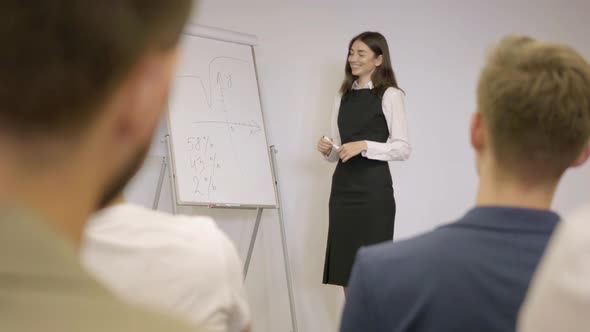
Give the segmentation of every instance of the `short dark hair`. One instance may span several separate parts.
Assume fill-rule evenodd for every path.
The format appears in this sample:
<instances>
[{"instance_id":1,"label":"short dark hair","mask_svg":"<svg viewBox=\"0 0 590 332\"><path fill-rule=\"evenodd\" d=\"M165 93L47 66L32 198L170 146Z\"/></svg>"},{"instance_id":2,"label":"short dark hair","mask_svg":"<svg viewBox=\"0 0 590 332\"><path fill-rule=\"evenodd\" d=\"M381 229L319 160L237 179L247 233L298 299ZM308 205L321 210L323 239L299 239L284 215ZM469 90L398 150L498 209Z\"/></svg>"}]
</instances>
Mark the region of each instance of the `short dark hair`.
<instances>
[{"instance_id":1,"label":"short dark hair","mask_svg":"<svg viewBox=\"0 0 590 332\"><path fill-rule=\"evenodd\" d=\"M91 121L100 107L145 51L172 49L176 45L191 11L192 0L39 0L35 1L7 0L2 3L0 23L0 99L0 130L23 138L40 136L76 134L82 131Z\"/></svg>"}]
</instances>

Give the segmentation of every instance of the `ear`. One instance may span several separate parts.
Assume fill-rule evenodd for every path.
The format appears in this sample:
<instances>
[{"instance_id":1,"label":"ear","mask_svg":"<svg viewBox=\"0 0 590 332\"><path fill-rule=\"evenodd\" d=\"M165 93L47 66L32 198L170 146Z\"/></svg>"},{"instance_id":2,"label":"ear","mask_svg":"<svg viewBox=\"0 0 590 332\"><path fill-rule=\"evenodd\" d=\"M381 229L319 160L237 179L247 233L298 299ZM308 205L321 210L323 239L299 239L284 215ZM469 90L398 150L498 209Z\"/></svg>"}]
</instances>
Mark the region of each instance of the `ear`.
<instances>
[{"instance_id":1,"label":"ear","mask_svg":"<svg viewBox=\"0 0 590 332\"><path fill-rule=\"evenodd\" d=\"M379 67L380 66L382 65L383 61L383 55L379 55L375 60L375 66Z\"/></svg>"},{"instance_id":2,"label":"ear","mask_svg":"<svg viewBox=\"0 0 590 332\"><path fill-rule=\"evenodd\" d=\"M586 144L583 150L578 157L572 164L571 167L577 167L582 165L587 161L590 156L590 139Z\"/></svg>"},{"instance_id":3,"label":"ear","mask_svg":"<svg viewBox=\"0 0 590 332\"><path fill-rule=\"evenodd\" d=\"M156 52L144 55L133 69L124 85L124 109L120 110L118 133L119 139L123 140L130 139L136 143L142 143L150 139L166 107L167 100L176 62L176 50Z\"/></svg>"},{"instance_id":4,"label":"ear","mask_svg":"<svg viewBox=\"0 0 590 332\"><path fill-rule=\"evenodd\" d=\"M485 129L482 116L480 112L474 112L471 119L470 132L470 136L471 144L474 149L479 152L484 148L486 144Z\"/></svg>"}]
</instances>

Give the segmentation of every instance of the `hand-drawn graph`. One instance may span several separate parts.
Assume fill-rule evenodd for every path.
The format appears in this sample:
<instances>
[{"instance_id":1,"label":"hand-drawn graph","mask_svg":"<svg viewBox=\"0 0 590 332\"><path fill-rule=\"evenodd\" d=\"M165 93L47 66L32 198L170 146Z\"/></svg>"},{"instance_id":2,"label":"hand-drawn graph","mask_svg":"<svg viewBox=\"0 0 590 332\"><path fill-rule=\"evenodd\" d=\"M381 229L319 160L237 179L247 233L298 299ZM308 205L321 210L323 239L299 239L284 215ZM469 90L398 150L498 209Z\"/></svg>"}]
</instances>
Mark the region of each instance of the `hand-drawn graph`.
<instances>
[{"instance_id":1,"label":"hand-drawn graph","mask_svg":"<svg viewBox=\"0 0 590 332\"><path fill-rule=\"evenodd\" d=\"M175 165L179 200L191 202L218 202L272 205L276 202L258 90L251 50L246 46L201 39L184 41L184 53L169 104L169 128ZM260 193L248 192L253 188Z\"/></svg>"},{"instance_id":2,"label":"hand-drawn graph","mask_svg":"<svg viewBox=\"0 0 590 332\"><path fill-rule=\"evenodd\" d=\"M236 137L246 134L250 136L260 134L262 127L256 120L243 121L237 120L232 120L233 116L232 112L239 111L239 106L233 103L231 91L234 87L232 67L248 65L248 61L230 57L216 57L209 62L209 76L205 82L202 77L195 75L178 75L179 79L189 80L199 83L193 86L202 90L197 92L203 95L206 101L208 112L216 112L223 118L216 120L196 120L191 122L196 126L195 133L200 131L199 125L209 126L214 125L223 126L226 130L234 154L236 154L235 143ZM211 194L218 190L214 180L216 169L221 169L221 163L217 158L216 148L209 136L189 136L187 140L188 151L190 155L189 164L193 172L194 194L211 199ZM195 109L194 112L203 112L203 109ZM240 174L245 175L242 168L240 168Z\"/></svg>"}]
</instances>

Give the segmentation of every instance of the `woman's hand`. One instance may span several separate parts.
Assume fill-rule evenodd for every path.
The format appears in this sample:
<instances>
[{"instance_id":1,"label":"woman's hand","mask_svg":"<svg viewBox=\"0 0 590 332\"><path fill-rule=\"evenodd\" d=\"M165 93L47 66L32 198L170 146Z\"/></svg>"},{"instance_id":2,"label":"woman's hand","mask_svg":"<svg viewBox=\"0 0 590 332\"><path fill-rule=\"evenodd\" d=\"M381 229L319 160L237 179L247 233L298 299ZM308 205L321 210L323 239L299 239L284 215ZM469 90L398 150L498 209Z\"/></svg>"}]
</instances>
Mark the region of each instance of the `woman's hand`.
<instances>
[{"instance_id":1,"label":"woman's hand","mask_svg":"<svg viewBox=\"0 0 590 332\"><path fill-rule=\"evenodd\" d=\"M328 156L331 152L332 148L332 144L323 137L321 137L317 145L317 150L323 154L324 156Z\"/></svg>"},{"instance_id":2,"label":"woman's hand","mask_svg":"<svg viewBox=\"0 0 590 332\"><path fill-rule=\"evenodd\" d=\"M345 162L354 157L360 154L361 152L366 151L367 147L367 145L366 141L354 141L356 142L352 142L344 144L338 149L339 156L342 161Z\"/></svg>"}]
</instances>

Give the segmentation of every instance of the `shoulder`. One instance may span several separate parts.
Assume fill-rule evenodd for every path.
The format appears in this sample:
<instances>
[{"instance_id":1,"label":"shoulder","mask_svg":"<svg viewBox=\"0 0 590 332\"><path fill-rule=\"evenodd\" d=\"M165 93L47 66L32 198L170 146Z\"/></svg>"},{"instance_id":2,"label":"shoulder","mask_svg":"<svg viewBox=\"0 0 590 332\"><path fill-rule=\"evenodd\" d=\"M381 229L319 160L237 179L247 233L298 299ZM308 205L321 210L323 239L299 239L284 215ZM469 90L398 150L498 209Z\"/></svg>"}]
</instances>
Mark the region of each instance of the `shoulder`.
<instances>
[{"instance_id":1,"label":"shoulder","mask_svg":"<svg viewBox=\"0 0 590 332\"><path fill-rule=\"evenodd\" d=\"M439 245L441 241L438 234L434 231L414 238L397 242L389 242L361 248L358 253L354 264L352 288L363 289L366 295L372 302L381 306L396 307L387 314L399 317L407 315L408 306L415 308L421 307L431 299L437 296L440 283L447 278L443 275L447 269L441 267L444 261L441 257Z\"/></svg>"},{"instance_id":2,"label":"shoulder","mask_svg":"<svg viewBox=\"0 0 590 332\"><path fill-rule=\"evenodd\" d=\"M176 303L192 312L189 318L200 322L209 311L205 309L193 310L196 306L211 308L225 307L229 301L228 290L229 278L234 270L237 275L241 272L239 259L233 243L211 218L202 216L172 215L129 204L125 209L119 209L117 218L125 221L123 227L105 222L98 231L87 233L83 255L84 264L106 283L120 290L122 294L147 304Z\"/></svg>"},{"instance_id":3,"label":"shoulder","mask_svg":"<svg viewBox=\"0 0 590 332\"><path fill-rule=\"evenodd\" d=\"M404 99L405 97L405 93L401 90L394 87L390 87L386 89L383 95L383 99L384 101L387 99Z\"/></svg>"},{"instance_id":4,"label":"shoulder","mask_svg":"<svg viewBox=\"0 0 590 332\"><path fill-rule=\"evenodd\" d=\"M573 213L566 217L565 220L560 223L550 242L549 249L571 257L575 255L586 256L589 248L587 237L590 237L590 204L581 208L579 208Z\"/></svg>"},{"instance_id":5,"label":"shoulder","mask_svg":"<svg viewBox=\"0 0 590 332\"><path fill-rule=\"evenodd\" d=\"M161 230L163 236L185 234L206 237L210 235L216 235L221 232L211 217L203 216L172 215L172 214L147 208L142 206L130 203L124 203L103 210L93 216L90 221L88 227L91 230L101 231L130 229L150 231L153 230Z\"/></svg>"},{"instance_id":6,"label":"shoulder","mask_svg":"<svg viewBox=\"0 0 590 332\"><path fill-rule=\"evenodd\" d=\"M230 241L225 234L210 217L198 216L173 215L132 204L122 204L103 211L94 217L85 231L86 248L95 253L109 252L115 248L130 255L139 256L149 256L159 260L164 256L170 256L169 264L176 262L182 265L184 260L189 260L193 266L199 264L212 266L221 263L218 258L225 253L226 242Z\"/></svg>"},{"instance_id":7,"label":"shoulder","mask_svg":"<svg viewBox=\"0 0 590 332\"><path fill-rule=\"evenodd\" d=\"M587 257L590 247L587 240L590 235L590 205L586 205L576 210L559 223L549 242L546 256L554 255L559 255L566 256L568 260L574 260L580 257Z\"/></svg>"},{"instance_id":8,"label":"shoulder","mask_svg":"<svg viewBox=\"0 0 590 332\"><path fill-rule=\"evenodd\" d=\"M389 287L400 287L419 291L421 286L417 281L422 280L442 278L441 266L445 265L453 259L451 252L453 251L452 237L447 229L441 228L409 239L396 242L389 242L361 248L359 251L355 262L365 275L370 276L368 281L373 284L389 285Z\"/></svg>"},{"instance_id":9,"label":"shoulder","mask_svg":"<svg viewBox=\"0 0 590 332\"><path fill-rule=\"evenodd\" d=\"M369 266L376 268L386 266L390 264L398 264L418 266L430 260L432 252L440 241L440 236L437 230L408 239L395 242L388 242L362 248L359 252L359 259Z\"/></svg>"},{"instance_id":10,"label":"shoulder","mask_svg":"<svg viewBox=\"0 0 590 332\"><path fill-rule=\"evenodd\" d=\"M590 230L590 204L584 206L577 209L573 214L569 215L566 219L568 224L576 225L576 227L587 229L589 232Z\"/></svg>"},{"instance_id":11,"label":"shoulder","mask_svg":"<svg viewBox=\"0 0 590 332\"><path fill-rule=\"evenodd\" d=\"M106 229L117 226L122 227L144 227L155 224L157 225L174 218L173 215L159 211L150 209L133 203L126 202L105 208L99 211L92 216L89 223L88 228L99 230Z\"/></svg>"}]
</instances>

